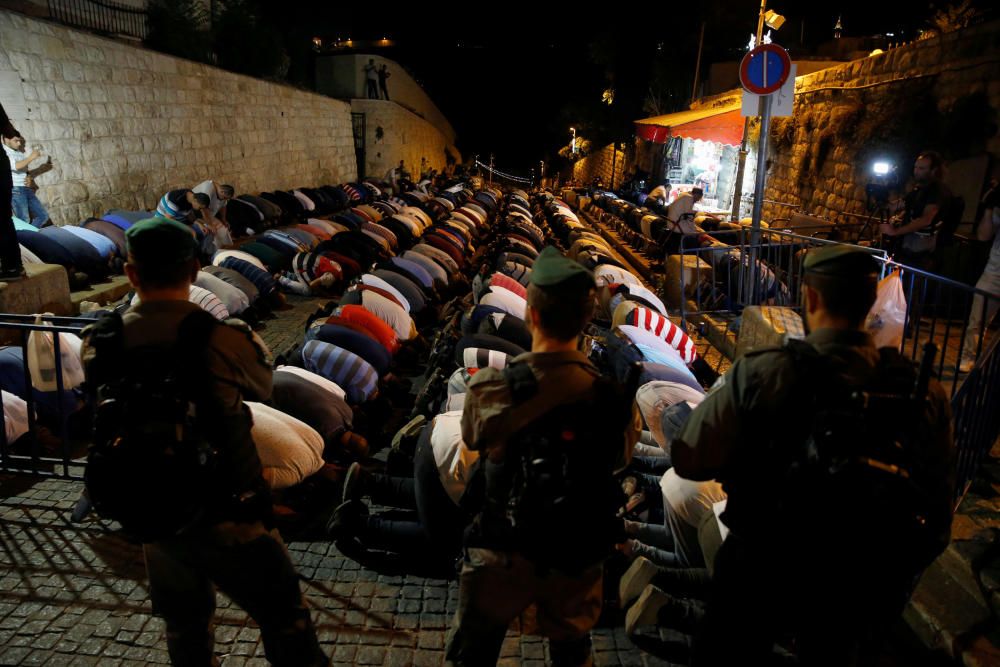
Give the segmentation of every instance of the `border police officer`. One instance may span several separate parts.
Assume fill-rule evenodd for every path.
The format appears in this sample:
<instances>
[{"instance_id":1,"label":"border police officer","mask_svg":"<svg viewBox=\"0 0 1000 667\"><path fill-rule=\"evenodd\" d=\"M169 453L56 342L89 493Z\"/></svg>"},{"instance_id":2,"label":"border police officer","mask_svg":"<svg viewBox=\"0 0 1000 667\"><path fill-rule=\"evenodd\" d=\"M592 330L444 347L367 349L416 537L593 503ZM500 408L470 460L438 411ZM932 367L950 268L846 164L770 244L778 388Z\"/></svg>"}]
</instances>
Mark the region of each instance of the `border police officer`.
<instances>
[{"instance_id":1,"label":"border police officer","mask_svg":"<svg viewBox=\"0 0 1000 667\"><path fill-rule=\"evenodd\" d=\"M782 347L753 352L737 361L692 414L672 448L674 464L679 475L694 480L718 479L728 494L728 506L721 518L731 531L716 557L713 589L705 619L693 647L693 665L763 664L778 637L792 635L802 664L850 664L902 610L917 575L948 543L953 501L951 413L948 399L938 382L925 379L923 392L913 391L916 370L895 350L877 349L863 325L876 296L878 264L867 251L852 245L829 245L809 251L804 260L803 311L808 337ZM856 448L880 439L907 462L890 465ZM874 386L895 388L880 392L868 390ZM904 401L912 390L917 399Z\"/></svg>"}]
</instances>

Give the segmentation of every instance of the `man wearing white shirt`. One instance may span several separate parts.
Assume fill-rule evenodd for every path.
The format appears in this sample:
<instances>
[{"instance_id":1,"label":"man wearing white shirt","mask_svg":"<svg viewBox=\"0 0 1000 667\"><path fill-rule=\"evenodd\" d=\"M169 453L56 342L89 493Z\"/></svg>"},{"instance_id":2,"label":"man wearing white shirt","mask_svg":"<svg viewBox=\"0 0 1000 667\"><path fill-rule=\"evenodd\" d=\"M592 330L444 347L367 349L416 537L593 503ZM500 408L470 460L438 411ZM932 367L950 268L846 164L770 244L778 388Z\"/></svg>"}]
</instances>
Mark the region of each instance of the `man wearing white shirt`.
<instances>
[{"instance_id":1,"label":"man wearing white shirt","mask_svg":"<svg viewBox=\"0 0 1000 667\"><path fill-rule=\"evenodd\" d=\"M40 228L50 221L48 213L29 184L29 180L33 172L29 167L34 162L43 156L36 146L30 153L25 153L25 140L19 133L9 138L5 135L2 140L4 151L10 163L10 171L13 184L11 203L14 216L30 223L34 226ZM52 163L50 158L42 167Z\"/></svg>"},{"instance_id":2,"label":"man wearing white shirt","mask_svg":"<svg viewBox=\"0 0 1000 667\"><path fill-rule=\"evenodd\" d=\"M690 192L681 193L666 209L666 216L673 230L686 234L697 234L700 230L694 225L694 206L703 196L703 189L694 187Z\"/></svg>"},{"instance_id":3,"label":"man wearing white shirt","mask_svg":"<svg viewBox=\"0 0 1000 667\"><path fill-rule=\"evenodd\" d=\"M651 199L665 206L667 202L670 188L669 184L664 183L655 187L648 195L648 199Z\"/></svg>"}]
</instances>

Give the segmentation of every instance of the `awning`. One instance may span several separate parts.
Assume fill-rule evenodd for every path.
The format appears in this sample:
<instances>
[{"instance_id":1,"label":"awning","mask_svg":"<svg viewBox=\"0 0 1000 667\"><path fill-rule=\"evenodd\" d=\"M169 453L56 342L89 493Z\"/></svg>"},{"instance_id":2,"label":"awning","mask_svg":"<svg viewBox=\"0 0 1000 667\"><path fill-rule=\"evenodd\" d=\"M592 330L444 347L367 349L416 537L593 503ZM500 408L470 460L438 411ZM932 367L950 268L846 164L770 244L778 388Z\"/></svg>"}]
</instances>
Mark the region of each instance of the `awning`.
<instances>
[{"instance_id":1,"label":"awning","mask_svg":"<svg viewBox=\"0 0 1000 667\"><path fill-rule=\"evenodd\" d=\"M739 145L742 140L744 120L741 114L739 101L724 106L702 109L696 109L643 119L635 122L636 135L640 138L658 143L665 143L670 137L679 137L717 142L732 145Z\"/></svg>"}]
</instances>

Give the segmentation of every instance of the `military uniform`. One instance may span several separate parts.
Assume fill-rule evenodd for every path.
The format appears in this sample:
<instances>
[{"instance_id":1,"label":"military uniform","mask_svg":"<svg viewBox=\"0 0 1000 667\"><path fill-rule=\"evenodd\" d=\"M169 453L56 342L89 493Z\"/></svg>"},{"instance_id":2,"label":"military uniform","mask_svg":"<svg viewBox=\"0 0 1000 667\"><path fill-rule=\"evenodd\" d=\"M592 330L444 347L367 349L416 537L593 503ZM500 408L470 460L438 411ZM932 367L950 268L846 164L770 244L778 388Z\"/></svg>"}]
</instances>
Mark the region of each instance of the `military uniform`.
<instances>
[{"instance_id":1,"label":"military uniform","mask_svg":"<svg viewBox=\"0 0 1000 667\"><path fill-rule=\"evenodd\" d=\"M168 650L174 665L201 665L218 664L213 652L214 636L215 587L221 589L259 624L268 660L277 665L325 665L328 661L319 647L310 615L299 587L298 577L277 531L269 526L270 498L262 495L260 501L241 507L221 500L218 507L207 508L208 519L180 536L143 545L153 611L166 621ZM262 487L262 467L250 434L251 417L243 400L265 400L271 395L272 373L267 347L243 322L234 319L213 328L206 351L207 371L211 378L212 420L220 426L222 443L212 438L219 450L217 482L221 497L246 497ZM175 343L182 320L200 308L189 301L149 301L134 306L123 317L125 358L153 349L170 350ZM177 222L151 221L136 224L127 231L130 257L155 261L192 261L196 250L192 232ZM97 378L96 350L85 340L84 357L90 382L101 383L112 378ZM138 469L136 475L151 474Z\"/></svg>"},{"instance_id":2,"label":"military uniform","mask_svg":"<svg viewBox=\"0 0 1000 667\"><path fill-rule=\"evenodd\" d=\"M774 641L785 631L796 637L796 648L803 664L848 664L866 640L870 640L898 615L910 592L914 574L903 560L885 563L874 540L848 534L847 539L832 529L824 536L824 526L812 526L808 520L783 526L774 507L796 507L796 498L788 498L786 480L776 473L791 450L774 443L803 447L818 406L810 402L819 383L830 382L829 376L805 374L788 348L770 348L745 355L718 382L689 418L671 449L676 471L691 480L719 480L729 496L723 520L731 531L716 558L713 591L706 617L693 648L693 665L748 664L765 661ZM950 403L939 383L930 381L919 458L912 472L928 500L927 523L944 547L947 543L952 512L952 448ZM874 376L880 355L870 335L860 330L818 329L805 338L847 386L862 386ZM849 246L820 252L803 264L808 271L855 261ZM873 519L879 517L879 507L869 507Z\"/></svg>"},{"instance_id":3,"label":"military uniform","mask_svg":"<svg viewBox=\"0 0 1000 667\"><path fill-rule=\"evenodd\" d=\"M559 571L557 566L543 568L517 551L484 547L473 537L467 543L460 578L460 603L449 634L447 660L455 665L482 665L495 663L509 623L534 604L538 631L549 639L554 664L590 664L589 630L596 624L602 608L602 562L598 560L572 572ZM523 402L515 401L503 372L490 368L481 369L469 382L462 417L462 438L470 449L486 452L490 459L500 459L510 437L539 418L557 404L572 404L592 399L599 370L579 351L525 353L514 358L510 364L527 364L538 385L534 398ZM592 283L591 272L547 247L535 262L531 282L542 287L585 276ZM632 420L621 436L619 466L626 466L642 427L638 411L633 409Z\"/></svg>"}]
</instances>

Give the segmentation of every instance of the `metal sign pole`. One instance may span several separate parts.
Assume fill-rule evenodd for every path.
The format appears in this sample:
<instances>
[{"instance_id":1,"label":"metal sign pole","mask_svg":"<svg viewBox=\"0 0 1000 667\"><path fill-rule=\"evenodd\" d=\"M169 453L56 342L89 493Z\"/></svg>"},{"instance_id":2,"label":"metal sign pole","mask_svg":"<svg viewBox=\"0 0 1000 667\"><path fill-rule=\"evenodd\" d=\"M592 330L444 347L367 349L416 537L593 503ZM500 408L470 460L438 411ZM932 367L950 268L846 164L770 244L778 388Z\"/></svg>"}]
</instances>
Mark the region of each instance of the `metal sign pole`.
<instances>
[{"instance_id":1,"label":"metal sign pole","mask_svg":"<svg viewBox=\"0 0 1000 667\"><path fill-rule=\"evenodd\" d=\"M759 243L760 235L760 227L766 177L766 165L767 145L771 115L772 95L762 95L759 100L759 105L761 121L759 138L758 143L755 185L751 230L751 243L755 246Z\"/></svg>"}]
</instances>

